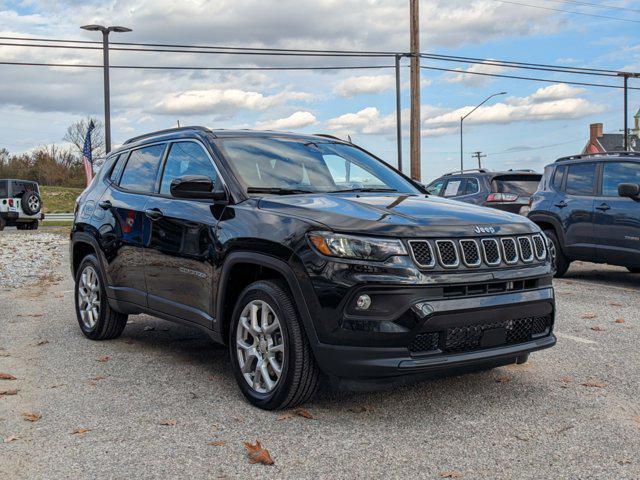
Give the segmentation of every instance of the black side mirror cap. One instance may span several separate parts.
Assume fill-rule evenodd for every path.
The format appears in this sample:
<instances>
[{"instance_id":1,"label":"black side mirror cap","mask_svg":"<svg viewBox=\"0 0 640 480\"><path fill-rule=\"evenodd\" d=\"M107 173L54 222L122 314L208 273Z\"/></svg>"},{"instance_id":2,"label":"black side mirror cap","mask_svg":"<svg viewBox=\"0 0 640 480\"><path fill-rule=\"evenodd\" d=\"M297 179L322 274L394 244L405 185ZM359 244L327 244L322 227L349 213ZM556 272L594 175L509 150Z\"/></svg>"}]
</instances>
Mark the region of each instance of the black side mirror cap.
<instances>
[{"instance_id":1,"label":"black side mirror cap","mask_svg":"<svg viewBox=\"0 0 640 480\"><path fill-rule=\"evenodd\" d=\"M636 200L640 200L640 184L630 183L624 183L618 185L618 196L623 197L630 198Z\"/></svg>"},{"instance_id":2,"label":"black side mirror cap","mask_svg":"<svg viewBox=\"0 0 640 480\"><path fill-rule=\"evenodd\" d=\"M198 175L188 175L173 179L170 186L170 192L172 196L176 198L193 199L208 199L216 201L222 201L227 199L226 191L214 191L214 183L212 179L206 176Z\"/></svg>"}]
</instances>

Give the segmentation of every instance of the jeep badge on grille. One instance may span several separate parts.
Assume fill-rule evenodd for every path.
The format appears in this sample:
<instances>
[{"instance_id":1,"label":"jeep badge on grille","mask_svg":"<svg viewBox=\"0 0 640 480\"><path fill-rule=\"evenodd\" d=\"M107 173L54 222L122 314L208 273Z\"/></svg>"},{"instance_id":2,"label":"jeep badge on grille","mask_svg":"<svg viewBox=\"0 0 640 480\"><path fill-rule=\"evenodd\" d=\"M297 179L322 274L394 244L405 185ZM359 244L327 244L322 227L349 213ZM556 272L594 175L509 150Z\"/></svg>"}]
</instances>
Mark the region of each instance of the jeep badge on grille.
<instances>
[{"instance_id":1,"label":"jeep badge on grille","mask_svg":"<svg viewBox=\"0 0 640 480\"><path fill-rule=\"evenodd\" d=\"M493 227L487 226L475 226L475 233L480 234L495 234L497 230Z\"/></svg>"}]
</instances>

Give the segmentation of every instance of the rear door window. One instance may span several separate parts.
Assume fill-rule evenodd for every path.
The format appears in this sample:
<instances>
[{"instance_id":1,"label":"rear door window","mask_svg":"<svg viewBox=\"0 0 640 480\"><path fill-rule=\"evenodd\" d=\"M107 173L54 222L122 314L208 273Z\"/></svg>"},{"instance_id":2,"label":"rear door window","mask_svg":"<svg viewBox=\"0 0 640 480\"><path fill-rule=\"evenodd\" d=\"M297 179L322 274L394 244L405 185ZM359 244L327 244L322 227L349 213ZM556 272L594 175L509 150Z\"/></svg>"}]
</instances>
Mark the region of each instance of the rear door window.
<instances>
[{"instance_id":1,"label":"rear door window","mask_svg":"<svg viewBox=\"0 0 640 480\"><path fill-rule=\"evenodd\" d=\"M132 151L126 164L120 183L121 188L135 192L142 193L151 193L155 192L156 181L158 169L165 148L165 144L158 144L138 149Z\"/></svg>"},{"instance_id":2,"label":"rear door window","mask_svg":"<svg viewBox=\"0 0 640 480\"><path fill-rule=\"evenodd\" d=\"M507 193L516 194L519 196L531 196L538 188L541 177L541 175L506 175L495 177L492 182L493 191L497 193Z\"/></svg>"},{"instance_id":3,"label":"rear door window","mask_svg":"<svg viewBox=\"0 0 640 480\"><path fill-rule=\"evenodd\" d=\"M618 197L618 185L624 183L635 183L640 184L640 163L626 162L605 162L603 166L602 191L602 195L608 197Z\"/></svg>"},{"instance_id":4,"label":"rear door window","mask_svg":"<svg viewBox=\"0 0 640 480\"><path fill-rule=\"evenodd\" d=\"M562 190L562 186L566 170L566 166L560 166L558 167L557 167L554 173L553 178L552 185L555 190L560 191Z\"/></svg>"},{"instance_id":5,"label":"rear door window","mask_svg":"<svg viewBox=\"0 0 640 480\"><path fill-rule=\"evenodd\" d=\"M453 197L457 196L462 195L463 191L464 179L450 179L447 183L444 192L443 197Z\"/></svg>"},{"instance_id":6,"label":"rear door window","mask_svg":"<svg viewBox=\"0 0 640 480\"><path fill-rule=\"evenodd\" d=\"M596 163L581 163L570 165L568 168L565 192L569 194L576 195L593 195L594 191L596 168Z\"/></svg>"},{"instance_id":7,"label":"rear door window","mask_svg":"<svg viewBox=\"0 0 640 480\"><path fill-rule=\"evenodd\" d=\"M444 184L444 180L437 180L426 187L427 193L433 195L440 195L442 188Z\"/></svg>"},{"instance_id":8,"label":"rear door window","mask_svg":"<svg viewBox=\"0 0 640 480\"><path fill-rule=\"evenodd\" d=\"M112 168L110 176L111 181L117 184L127 158L128 152L119 154L116 159Z\"/></svg>"},{"instance_id":9,"label":"rear door window","mask_svg":"<svg viewBox=\"0 0 640 480\"><path fill-rule=\"evenodd\" d=\"M479 183L477 179L473 178L467 178L465 189L465 195L470 195L478 193L480 190Z\"/></svg>"}]
</instances>

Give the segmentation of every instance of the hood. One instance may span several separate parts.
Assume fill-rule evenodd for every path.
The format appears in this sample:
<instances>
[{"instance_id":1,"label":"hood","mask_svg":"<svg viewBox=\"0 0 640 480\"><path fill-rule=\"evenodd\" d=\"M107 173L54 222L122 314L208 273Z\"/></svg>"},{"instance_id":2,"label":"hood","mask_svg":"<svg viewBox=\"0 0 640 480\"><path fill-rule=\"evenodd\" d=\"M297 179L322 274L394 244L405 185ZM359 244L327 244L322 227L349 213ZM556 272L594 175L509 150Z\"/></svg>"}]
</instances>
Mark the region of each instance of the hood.
<instances>
[{"instance_id":1,"label":"hood","mask_svg":"<svg viewBox=\"0 0 640 480\"><path fill-rule=\"evenodd\" d=\"M432 196L395 194L388 193L380 194L358 193L360 194L313 194L263 197L259 202L259 208L271 212L303 219L322 224L332 230L347 233L358 233L382 236L407 237L478 236L490 234L505 235L528 233L538 231L538 227L525 217L497 210Z\"/></svg>"}]
</instances>

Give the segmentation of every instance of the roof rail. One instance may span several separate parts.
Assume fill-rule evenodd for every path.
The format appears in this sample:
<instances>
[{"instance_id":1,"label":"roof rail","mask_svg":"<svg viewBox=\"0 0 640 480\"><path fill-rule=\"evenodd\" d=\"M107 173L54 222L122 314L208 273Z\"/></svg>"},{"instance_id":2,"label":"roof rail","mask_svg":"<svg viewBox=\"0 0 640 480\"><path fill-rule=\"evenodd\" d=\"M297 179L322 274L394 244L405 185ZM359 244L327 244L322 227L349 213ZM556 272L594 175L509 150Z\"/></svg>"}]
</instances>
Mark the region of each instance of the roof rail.
<instances>
[{"instance_id":1,"label":"roof rail","mask_svg":"<svg viewBox=\"0 0 640 480\"><path fill-rule=\"evenodd\" d=\"M334 135L318 133L313 135L317 136L332 139L344 142L351 143L347 140L345 140L338 137Z\"/></svg>"},{"instance_id":2,"label":"roof rail","mask_svg":"<svg viewBox=\"0 0 640 480\"><path fill-rule=\"evenodd\" d=\"M506 171L509 172L515 172L532 173L538 173L534 171L536 170L530 169L510 169Z\"/></svg>"},{"instance_id":3,"label":"roof rail","mask_svg":"<svg viewBox=\"0 0 640 480\"><path fill-rule=\"evenodd\" d=\"M585 158L599 157L616 156L640 156L640 152L624 151L612 151L610 152L594 153L584 154L580 154L569 156L563 157L556 160L555 163L560 162L573 160L577 160Z\"/></svg>"},{"instance_id":4,"label":"roof rail","mask_svg":"<svg viewBox=\"0 0 640 480\"><path fill-rule=\"evenodd\" d=\"M179 127L162 130L157 131L133 137L124 142L123 145L129 144L143 139L161 135L166 134L183 131L193 130L197 130L202 131L208 133L212 133L210 129L206 127L198 126L187 126L183 127Z\"/></svg>"},{"instance_id":5,"label":"roof rail","mask_svg":"<svg viewBox=\"0 0 640 480\"><path fill-rule=\"evenodd\" d=\"M483 168L479 168L481 169L471 169L461 170L463 171L458 170L446 173L443 176L455 175L460 174L475 172L482 173L487 173L491 170Z\"/></svg>"}]
</instances>

